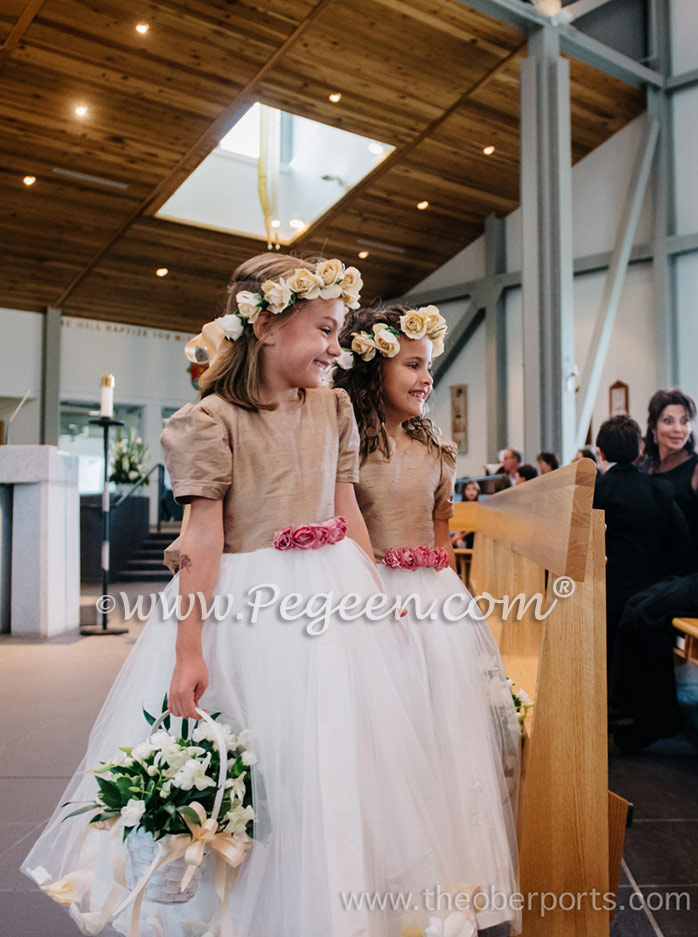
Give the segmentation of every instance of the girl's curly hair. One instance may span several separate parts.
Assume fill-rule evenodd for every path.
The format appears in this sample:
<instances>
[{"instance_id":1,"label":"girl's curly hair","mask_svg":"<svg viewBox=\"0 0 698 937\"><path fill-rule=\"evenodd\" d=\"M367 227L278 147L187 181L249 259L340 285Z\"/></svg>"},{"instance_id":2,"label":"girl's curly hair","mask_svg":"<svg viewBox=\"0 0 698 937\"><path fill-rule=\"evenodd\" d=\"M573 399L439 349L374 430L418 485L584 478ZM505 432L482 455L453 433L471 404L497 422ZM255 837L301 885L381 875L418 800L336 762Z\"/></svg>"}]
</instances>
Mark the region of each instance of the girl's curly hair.
<instances>
[{"instance_id":1,"label":"girl's curly hair","mask_svg":"<svg viewBox=\"0 0 698 937\"><path fill-rule=\"evenodd\" d=\"M360 455L362 464L371 452L379 450L386 458L390 457L389 437L385 427L385 414L383 398L383 371L386 360L378 351L372 360L365 361L355 353L353 367L347 370L337 366L334 377L334 386L346 390L352 402L360 434ZM350 348L354 332L366 331L371 334L374 323L383 322L400 330L400 317L409 311L408 307L396 304L384 307L361 308L348 313L339 336L339 343L344 348ZM425 445L429 451L439 451L455 467L457 449L455 445L442 437L438 429L427 416L410 418L402 424L407 434ZM409 339L402 335L401 341Z\"/></svg>"}]
</instances>

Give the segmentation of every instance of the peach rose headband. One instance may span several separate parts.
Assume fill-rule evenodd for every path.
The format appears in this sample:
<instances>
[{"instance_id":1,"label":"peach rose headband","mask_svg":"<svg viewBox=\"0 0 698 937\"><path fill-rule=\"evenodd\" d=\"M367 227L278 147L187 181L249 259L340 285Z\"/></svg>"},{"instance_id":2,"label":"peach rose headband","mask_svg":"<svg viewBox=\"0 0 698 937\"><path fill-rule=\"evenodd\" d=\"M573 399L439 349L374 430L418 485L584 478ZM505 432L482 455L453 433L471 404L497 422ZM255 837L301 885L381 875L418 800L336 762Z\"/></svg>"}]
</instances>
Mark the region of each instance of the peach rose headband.
<instances>
[{"instance_id":1,"label":"peach rose headband","mask_svg":"<svg viewBox=\"0 0 698 937\"><path fill-rule=\"evenodd\" d=\"M360 293L363 283L360 272L354 267L346 267L338 258L319 262L314 271L298 267L290 278L264 281L261 285L261 292L241 291L235 295L236 311L212 321L203 326L201 332L185 345L185 356L193 363L211 362L222 349L225 341L236 341L257 319L261 311L266 310L275 315L283 312L299 300L328 299L342 298L346 309L357 309L360 303Z\"/></svg>"},{"instance_id":2,"label":"peach rose headband","mask_svg":"<svg viewBox=\"0 0 698 937\"><path fill-rule=\"evenodd\" d=\"M400 330L384 322L377 322L372 327L372 334L366 331L354 332L350 349L344 349L335 364L346 370L352 367L356 356L367 362L372 360L377 353L387 358L392 358L400 351L400 335L416 340L427 336L432 342L432 353L434 358L444 352L444 340L448 327L446 321L434 304L417 309L412 309L400 316Z\"/></svg>"}]
</instances>

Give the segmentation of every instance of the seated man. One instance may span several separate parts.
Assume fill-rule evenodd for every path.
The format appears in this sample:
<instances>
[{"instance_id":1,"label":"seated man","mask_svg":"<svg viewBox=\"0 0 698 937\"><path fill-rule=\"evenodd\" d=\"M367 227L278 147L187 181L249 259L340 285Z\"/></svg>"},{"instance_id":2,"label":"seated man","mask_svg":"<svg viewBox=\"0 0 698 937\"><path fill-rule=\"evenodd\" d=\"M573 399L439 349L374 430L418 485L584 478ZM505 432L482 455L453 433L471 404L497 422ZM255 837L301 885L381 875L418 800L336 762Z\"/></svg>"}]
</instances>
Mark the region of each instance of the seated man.
<instances>
[{"instance_id":1,"label":"seated man","mask_svg":"<svg viewBox=\"0 0 698 937\"><path fill-rule=\"evenodd\" d=\"M684 576L696 569L693 543L686 521L674 500L672 486L640 471L634 463L640 452L641 431L637 423L627 416L616 416L603 423L596 438L601 462L611 463L604 474L596 480L594 507L605 510L606 534L606 553L607 659L610 671L617 628L626 602L631 596L673 575Z\"/></svg>"}]
</instances>

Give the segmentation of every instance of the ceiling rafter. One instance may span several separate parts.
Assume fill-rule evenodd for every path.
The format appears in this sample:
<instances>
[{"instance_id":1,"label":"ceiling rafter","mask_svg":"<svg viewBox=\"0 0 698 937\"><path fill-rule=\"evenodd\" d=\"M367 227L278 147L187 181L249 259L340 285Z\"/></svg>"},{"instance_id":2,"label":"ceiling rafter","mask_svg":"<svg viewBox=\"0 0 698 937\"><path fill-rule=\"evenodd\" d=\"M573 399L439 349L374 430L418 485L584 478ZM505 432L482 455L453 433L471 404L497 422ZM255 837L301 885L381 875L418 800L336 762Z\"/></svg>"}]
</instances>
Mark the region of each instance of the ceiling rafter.
<instances>
[{"instance_id":1,"label":"ceiling rafter","mask_svg":"<svg viewBox=\"0 0 698 937\"><path fill-rule=\"evenodd\" d=\"M279 61L295 44L318 17L332 4L335 0L320 0L294 30L239 92L231 103L195 142L167 175L139 204L117 228L51 305L60 308L83 280L110 249L150 207L157 208L167 200L184 180L210 151L213 144L225 134L238 115L249 103L257 86Z\"/></svg>"},{"instance_id":2,"label":"ceiling rafter","mask_svg":"<svg viewBox=\"0 0 698 937\"><path fill-rule=\"evenodd\" d=\"M0 48L0 72L3 67L21 40L29 26L36 16L46 0L27 0L26 5L15 24L10 31L5 41Z\"/></svg>"},{"instance_id":3,"label":"ceiling rafter","mask_svg":"<svg viewBox=\"0 0 698 937\"><path fill-rule=\"evenodd\" d=\"M293 245L301 245L312 238L314 230L325 224L338 214L346 209L347 205L356 195L365 190L391 169L395 167L422 142L429 137L470 98L488 84L527 47L527 39L502 59L491 69L461 95L407 144L397 148L372 172L351 189L324 214L313 223Z\"/></svg>"}]
</instances>

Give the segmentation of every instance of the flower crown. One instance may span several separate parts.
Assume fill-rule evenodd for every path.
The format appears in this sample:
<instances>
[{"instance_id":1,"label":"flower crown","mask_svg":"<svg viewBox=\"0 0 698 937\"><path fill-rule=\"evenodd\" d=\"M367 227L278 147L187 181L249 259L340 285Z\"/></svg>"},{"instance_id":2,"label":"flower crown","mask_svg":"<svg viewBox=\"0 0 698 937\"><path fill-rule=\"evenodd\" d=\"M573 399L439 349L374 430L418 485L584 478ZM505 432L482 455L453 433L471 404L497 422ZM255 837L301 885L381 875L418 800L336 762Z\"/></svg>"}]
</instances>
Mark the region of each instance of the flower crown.
<instances>
[{"instance_id":1,"label":"flower crown","mask_svg":"<svg viewBox=\"0 0 698 937\"><path fill-rule=\"evenodd\" d=\"M346 310L359 308L360 294L363 284L360 272L354 267L346 267L338 258L319 262L314 272L303 268L296 268L293 275L287 279L267 280L261 284L261 293L242 290L235 295L236 311L216 319L204 325L200 333L188 342L185 348L185 356L194 363L210 362L221 350L225 340L236 341L257 319L261 311L268 311L275 315L280 314L299 300L328 299L342 298Z\"/></svg>"},{"instance_id":2,"label":"flower crown","mask_svg":"<svg viewBox=\"0 0 698 937\"><path fill-rule=\"evenodd\" d=\"M399 330L384 322L377 322L372 327L372 334L366 331L354 332L350 349L343 349L342 354L336 361L337 365L346 370L352 367L356 356L367 362L372 360L377 352L388 359L393 357L400 351L400 334L415 340L427 337L431 339L433 347L432 352L434 358L444 352L444 339L448 327L446 321L435 305L415 309L411 309L401 316Z\"/></svg>"}]
</instances>

